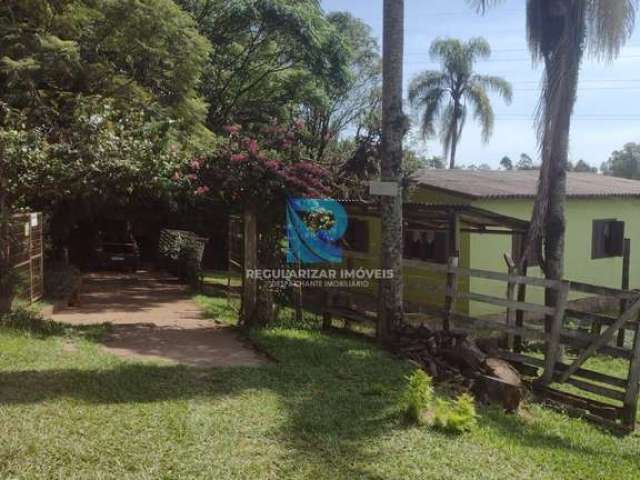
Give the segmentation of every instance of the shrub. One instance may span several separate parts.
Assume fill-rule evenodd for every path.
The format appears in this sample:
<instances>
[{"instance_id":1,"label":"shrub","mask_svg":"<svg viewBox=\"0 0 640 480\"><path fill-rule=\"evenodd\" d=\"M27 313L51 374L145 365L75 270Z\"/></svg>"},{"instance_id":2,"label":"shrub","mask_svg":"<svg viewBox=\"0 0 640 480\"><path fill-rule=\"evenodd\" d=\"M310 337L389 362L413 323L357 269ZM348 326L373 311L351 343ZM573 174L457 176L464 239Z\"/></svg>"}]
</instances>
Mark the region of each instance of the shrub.
<instances>
[{"instance_id":1,"label":"shrub","mask_svg":"<svg viewBox=\"0 0 640 480\"><path fill-rule=\"evenodd\" d=\"M415 424L423 424L423 414L425 410L429 408L433 398L432 378L422 370L418 369L413 372L407 379L408 383L407 387L404 393L403 399L406 417Z\"/></svg>"},{"instance_id":2,"label":"shrub","mask_svg":"<svg viewBox=\"0 0 640 480\"><path fill-rule=\"evenodd\" d=\"M73 294L78 287L82 276L81 272L76 268L63 262L54 262L46 265L44 280L45 293L48 298L55 299L66 299Z\"/></svg>"},{"instance_id":3,"label":"shrub","mask_svg":"<svg viewBox=\"0 0 640 480\"><path fill-rule=\"evenodd\" d=\"M194 232L164 229L161 234L158 251L160 261L162 266L170 272L178 276L195 289L199 289L202 272L201 264L205 246L206 240L197 236Z\"/></svg>"},{"instance_id":4,"label":"shrub","mask_svg":"<svg viewBox=\"0 0 640 480\"><path fill-rule=\"evenodd\" d=\"M193 241L189 241L184 244L181 249L178 257L179 271L179 276L190 286L195 289L199 289L202 274L201 261L201 251L198 245Z\"/></svg>"},{"instance_id":5,"label":"shrub","mask_svg":"<svg viewBox=\"0 0 640 480\"><path fill-rule=\"evenodd\" d=\"M19 285L19 276L14 269L3 263L0 263L0 314L7 312L11 309L11 306Z\"/></svg>"},{"instance_id":6,"label":"shrub","mask_svg":"<svg viewBox=\"0 0 640 480\"><path fill-rule=\"evenodd\" d=\"M463 433L472 429L477 424L477 415L475 407L475 399L470 394L464 393L452 402L441 399L436 400L434 412L433 424L435 427L451 433Z\"/></svg>"},{"instance_id":7,"label":"shrub","mask_svg":"<svg viewBox=\"0 0 640 480\"><path fill-rule=\"evenodd\" d=\"M56 335L64 333L64 326L53 321L44 318L35 310L28 308L16 308L16 309L4 315L0 315L0 326L22 331L30 332L41 335Z\"/></svg>"}]
</instances>

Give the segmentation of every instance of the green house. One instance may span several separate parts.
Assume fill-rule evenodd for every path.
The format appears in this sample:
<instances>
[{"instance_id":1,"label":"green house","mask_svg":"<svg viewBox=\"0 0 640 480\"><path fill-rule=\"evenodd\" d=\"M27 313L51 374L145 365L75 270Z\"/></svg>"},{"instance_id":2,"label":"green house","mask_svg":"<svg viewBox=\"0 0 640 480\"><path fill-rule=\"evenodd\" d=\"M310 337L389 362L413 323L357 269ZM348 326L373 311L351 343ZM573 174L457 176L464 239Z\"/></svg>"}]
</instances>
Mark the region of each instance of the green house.
<instances>
[{"instance_id":1,"label":"green house","mask_svg":"<svg viewBox=\"0 0 640 480\"><path fill-rule=\"evenodd\" d=\"M442 304L444 279L442 274L435 274L424 268L425 262L446 263L454 248L458 249L460 267L507 272L505 253L517 260L536 194L539 171L499 171L421 170L414 177L415 185L404 207L404 263L405 297L408 304ZM630 288L640 288L640 261L635 261L636 255L640 258L640 182L595 174L570 172L567 179L565 279L615 288L621 287L624 239L629 239L631 246ZM351 219L346 239L345 265L353 268L378 266L380 252L380 221L377 209L364 202L344 202ZM504 283L472 279L459 286L474 292L504 297ZM468 301L457 305L458 310L476 315L495 313L491 306ZM529 261L528 276L543 276L535 255ZM542 298L543 291L532 291L529 296ZM452 234L459 236L452 243ZM377 285L370 285L373 294Z\"/></svg>"}]
</instances>

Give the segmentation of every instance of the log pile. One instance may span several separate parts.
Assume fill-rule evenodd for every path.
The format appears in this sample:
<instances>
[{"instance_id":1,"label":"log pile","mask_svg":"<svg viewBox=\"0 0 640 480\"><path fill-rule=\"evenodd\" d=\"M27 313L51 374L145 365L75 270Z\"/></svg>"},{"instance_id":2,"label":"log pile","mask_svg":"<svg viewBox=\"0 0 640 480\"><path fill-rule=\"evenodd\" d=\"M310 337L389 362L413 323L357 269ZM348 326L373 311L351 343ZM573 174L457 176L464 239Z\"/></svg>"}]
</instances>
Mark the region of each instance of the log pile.
<instances>
[{"instance_id":1,"label":"log pile","mask_svg":"<svg viewBox=\"0 0 640 480\"><path fill-rule=\"evenodd\" d=\"M522 381L518 372L504 360L491 356L489 348L481 349L479 345L464 332L433 330L423 325L415 326L404 324L397 330L391 347L398 354L416 363L430 374L437 381L449 380L461 376L468 381L470 388L480 401L499 403L509 412L517 411L522 395ZM478 342L483 346L488 342Z\"/></svg>"}]
</instances>

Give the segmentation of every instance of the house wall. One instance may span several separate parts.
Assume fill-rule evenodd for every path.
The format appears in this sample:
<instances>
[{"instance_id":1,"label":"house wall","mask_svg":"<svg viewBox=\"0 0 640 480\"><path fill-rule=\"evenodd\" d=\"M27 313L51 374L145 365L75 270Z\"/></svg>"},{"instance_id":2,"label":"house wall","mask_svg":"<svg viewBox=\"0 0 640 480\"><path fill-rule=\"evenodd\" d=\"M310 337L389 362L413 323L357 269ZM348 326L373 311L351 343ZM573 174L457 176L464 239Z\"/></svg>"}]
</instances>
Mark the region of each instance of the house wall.
<instances>
[{"instance_id":1,"label":"house wall","mask_svg":"<svg viewBox=\"0 0 640 480\"><path fill-rule=\"evenodd\" d=\"M565 259L565 279L617 288L621 285L622 258L591 259L592 221L599 219L616 219L625 221L625 237L631 239L632 253L630 282L632 288L640 288L640 261L634 261L640 258L640 199L604 198L600 199L569 199L566 206L567 228ZM472 268L503 272L507 271L503 253L512 253L512 239L510 235L462 233L461 238L460 267ZM419 188L412 193L410 200L416 202L439 203L447 204L462 203L524 220L530 219L533 200L503 199L469 201L469 199L438 191ZM405 300L410 303L442 305L443 299L442 289L445 284L445 275L426 271L418 261L404 261ZM381 223L379 218L352 215L369 222L369 250L366 254L346 251L342 266L346 268L379 268ZM504 282L473 278L461 280L460 289L500 297L505 295L506 286ZM475 315L494 314L505 310L484 303L461 301L457 304L458 311ZM528 287L527 300L536 303L543 303L544 289L535 287ZM540 267L532 267L528 271L529 276L544 277ZM377 282L372 282L368 290L369 294L377 296ZM575 295L571 299L581 298Z\"/></svg>"},{"instance_id":2,"label":"house wall","mask_svg":"<svg viewBox=\"0 0 640 480\"><path fill-rule=\"evenodd\" d=\"M413 260L405 260L403 266L404 292L405 302L419 304L423 304L435 306L442 306L444 301L444 294L443 289L446 282L446 274L429 271L420 266L421 262ZM381 240L381 221L379 217L358 215L348 212L350 217L368 222L369 232L369 251L365 253L345 251L343 262L339 268L379 268L380 262ZM460 266L466 268L470 267L470 236L464 232L460 239ZM436 203L446 203L452 200L461 201L449 195L432 192L428 194L429 200L418 200ZM468 301L461 300L455 305L459 312L468 312ZM369 295L378 296L378 283L373 281L367 290ZM459 288L469 290L469 279L460 279Z\"/></svg>"},{"instance_id":3,"label":"house wall","mask_svg":"<svg viewBox=\"0 0 640 480\"><path fill-rule=\"evenodd\" d=\"M621 287L622 258L591 259L593 220L604 219L616 219L625 221L625 237L631 239L632 256L630 282L632 288L640 288L640 262L633 260L640 255L640 199L604 198L600 199L568 199L566 206L567 228L565 254L565 279L617 288ZM511 251L511 237L495 238L494 236L473 234L471 241L471 263L474 268L502 271L506 270L503 254ZM496 200L473 201L473 206L522 219L530 219L533 200ZM504 283L486 281L479 279L471 279L471 291L504 297L505 291ZM472 302L471 311L476 315L496 312L491 306ZM528 301L543 302L543 288L528 288ZM543 277L540 268L531 268L528 275ZM581 298L575 294L571 299Z\"/></svg>"}]
</instances>

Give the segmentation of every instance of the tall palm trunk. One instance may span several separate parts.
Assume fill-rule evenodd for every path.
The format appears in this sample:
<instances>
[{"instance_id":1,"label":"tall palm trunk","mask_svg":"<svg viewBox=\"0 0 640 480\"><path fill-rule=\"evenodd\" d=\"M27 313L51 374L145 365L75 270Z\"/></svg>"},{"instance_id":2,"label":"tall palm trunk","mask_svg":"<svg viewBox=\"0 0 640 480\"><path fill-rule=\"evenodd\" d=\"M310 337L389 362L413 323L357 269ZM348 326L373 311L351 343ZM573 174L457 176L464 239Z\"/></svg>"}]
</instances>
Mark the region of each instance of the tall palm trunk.
<instances>
[{"instance_id":1,"label":"tall palm trunk","mask_svg":"<svg viewBox=\"0 0 640 480\"><path fill-rule=\"evenodd\" d=\"M462 112L459 100L456 100L455 103L453 120L451 140L450 149L450 169L454 170L456 163L457 148L461 132L460 129L460 125Z\"/></svg>"},{"instance_id":2,"label":"tall palm trunk","mask_svg":"<svg viewBox=\"0 0 640 480\"><path fill-rule=\"evenodd\" d=\"M404 11L404 0L384 0L383 65L383 115L382 119L383 137L383 152L381 166L382 181L397 183L398 187L398 194L392 197L381 197L382 233L381 265L383 269L393 271L393 278L381 280L381 292L378 310L377 338L382 344L388 341L395 326L401 323L403 314L402 249L402 198L399 181L401 176L402 152L402 140L406 130L406 120L402 108L403 86Z\"/></svg>"},{"instance_id":3,"label":"tall palm trunk","mask_svg":"<svg viewBox=\"0 0 640 480\"><path fill-rule=\"evenodd\" d=\"M566 177L571 119L576 100L580 64L583 56L584 30L584 3L564 0L566 8L558 10L558 21L562 28L562 34L557 38L556 43L544 56L545 68L545 83L539 115L542 155L542 165L537 196L529 234L530 240L537 240L544 232L544 269L546 278L556 280L562 279L564 271ZM555 306L557 302L557 292L549 290L546 293L546 305ZM532 241L527 244L529 252L537 242ZM547 319L547 328L551 319Z\"/></svg>"}]
</instances>

